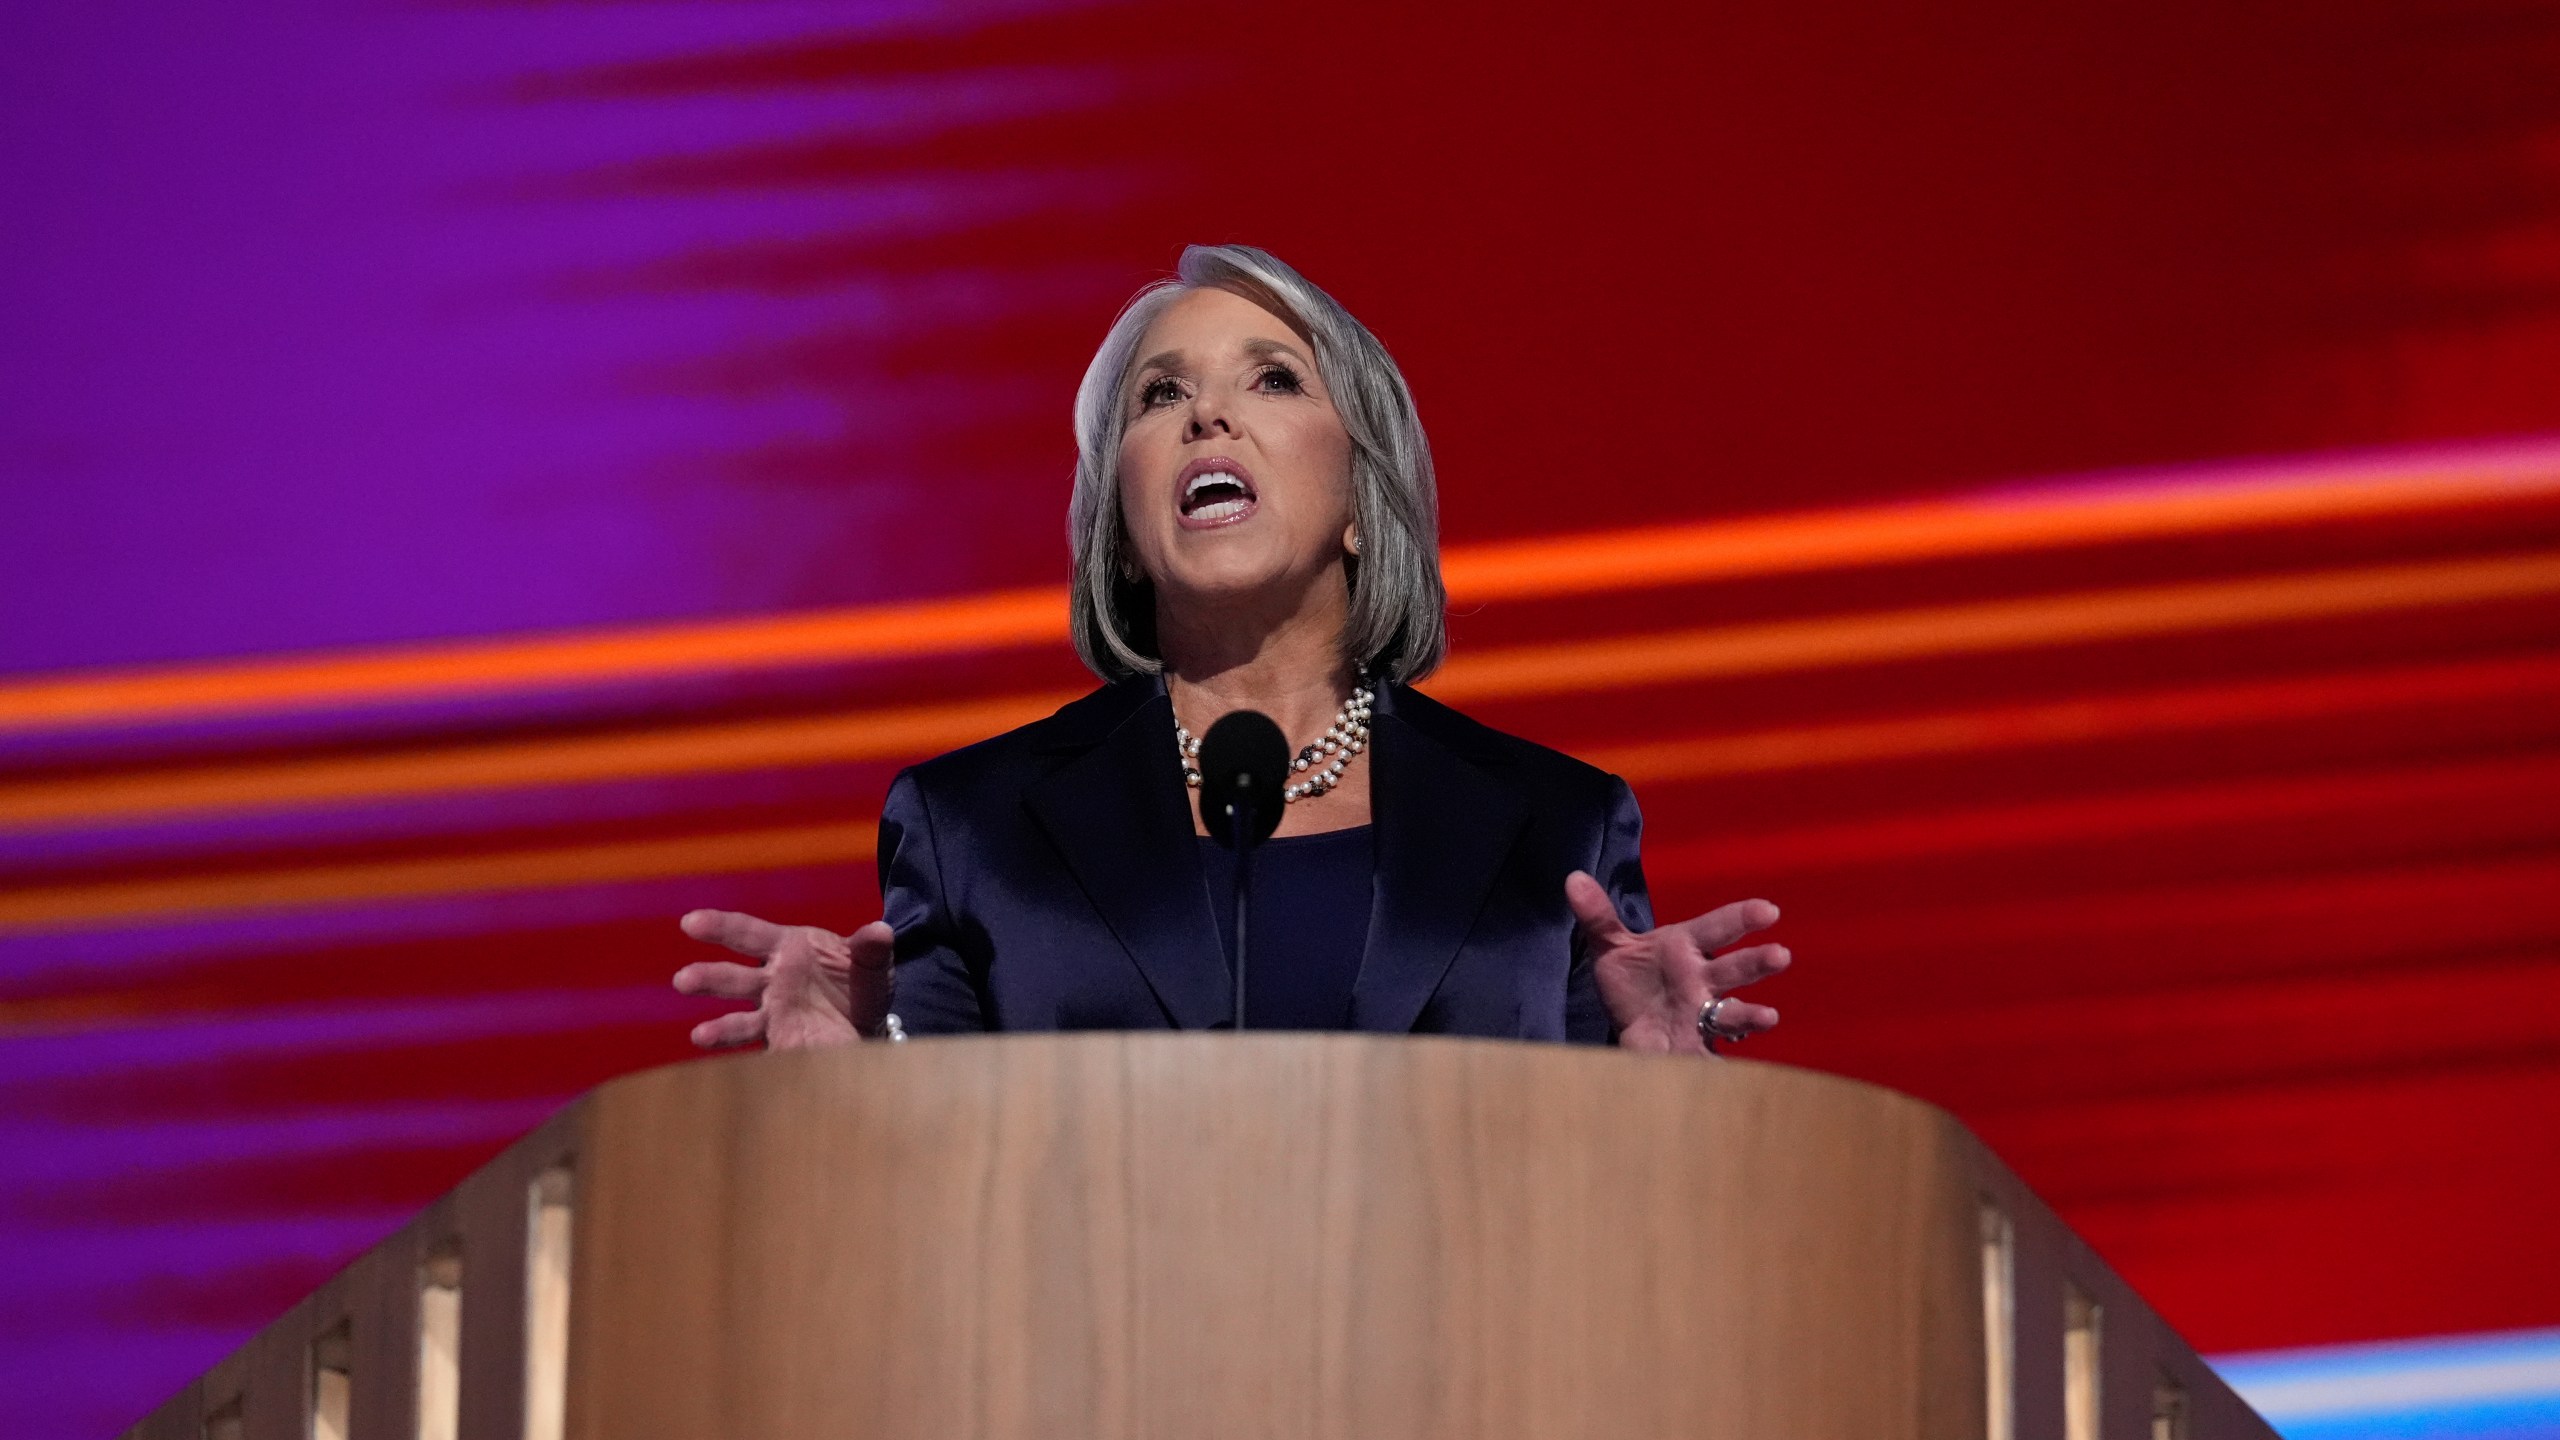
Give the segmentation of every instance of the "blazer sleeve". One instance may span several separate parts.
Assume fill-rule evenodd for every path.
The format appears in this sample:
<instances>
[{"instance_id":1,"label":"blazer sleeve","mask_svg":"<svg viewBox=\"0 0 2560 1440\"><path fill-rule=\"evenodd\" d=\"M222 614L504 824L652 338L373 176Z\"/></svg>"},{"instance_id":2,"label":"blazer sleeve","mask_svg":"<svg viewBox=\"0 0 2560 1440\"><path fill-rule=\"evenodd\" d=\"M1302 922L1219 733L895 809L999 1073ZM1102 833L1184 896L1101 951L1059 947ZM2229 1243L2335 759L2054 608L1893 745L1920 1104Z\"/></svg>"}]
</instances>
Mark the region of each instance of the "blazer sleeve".
<instances>
[{"instance_id":1,"label":"blazer sleeve","mask_svg":"<svg viewBox=\"0 0 2560 1440\"><path fill-rule=\"evenodd\" d=\"M982 981L956 943L958 931L950 912L929 808L911 772L901 772L890 788L880 821L877 855L884 918L896 932L890 1008L908 1034L974 1033L989 1029Z\"/></svg>"},{"instance_id":2,"label":"blazer sleeve","mask_svg":"<svg viewBox=\"0 0 2560 1440\"><path fill-rule=\"evenodd\" d=\"M1612 775L1610 800L1593 875L1609 893L1617 912L1630 929L1641 933L1654 928L1654 916L1640 857L1642 815L1628 784ZM1614 1044L1618 1030L1601 996L1592 962L1577 930L1566 998L1566 1033L1572 1043Z\"/></svg>"}]
</instances>

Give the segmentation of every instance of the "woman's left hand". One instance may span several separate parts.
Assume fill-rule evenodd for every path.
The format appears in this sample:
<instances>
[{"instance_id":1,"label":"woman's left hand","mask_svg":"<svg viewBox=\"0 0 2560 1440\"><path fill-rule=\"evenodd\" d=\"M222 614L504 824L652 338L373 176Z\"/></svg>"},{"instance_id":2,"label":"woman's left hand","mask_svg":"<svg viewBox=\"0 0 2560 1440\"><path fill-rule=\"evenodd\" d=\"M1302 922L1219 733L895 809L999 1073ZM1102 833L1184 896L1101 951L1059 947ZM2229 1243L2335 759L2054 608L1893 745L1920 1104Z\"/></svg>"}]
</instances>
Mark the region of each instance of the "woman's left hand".
<instances>
[{"instance_id":1,"label":"woman's left hand","mask_svg":"<svg viewBox=\"0 0 2560 1440\"><path fill-rule=\"evenodd\" d=\"M1704 915L1639 934L1627 928L1600 882L1579 870L1566 878L1565 892L1593 961L1600 993L1618 1028L1620 1046L1652 1053L1708 1053L1697 1022L1705 1005L1739 988L1783 971L1792 959L1785 946L1772 943L1716 952L1725 945L1777 923L1780 910L1767 900L1750 899L1723 906ZM1779 1023L1777 1010L1737 999L1721 1005L1715 1017L1718 1030L1737 1038L1764 1032Z\"/></svg>"}]
</instances>

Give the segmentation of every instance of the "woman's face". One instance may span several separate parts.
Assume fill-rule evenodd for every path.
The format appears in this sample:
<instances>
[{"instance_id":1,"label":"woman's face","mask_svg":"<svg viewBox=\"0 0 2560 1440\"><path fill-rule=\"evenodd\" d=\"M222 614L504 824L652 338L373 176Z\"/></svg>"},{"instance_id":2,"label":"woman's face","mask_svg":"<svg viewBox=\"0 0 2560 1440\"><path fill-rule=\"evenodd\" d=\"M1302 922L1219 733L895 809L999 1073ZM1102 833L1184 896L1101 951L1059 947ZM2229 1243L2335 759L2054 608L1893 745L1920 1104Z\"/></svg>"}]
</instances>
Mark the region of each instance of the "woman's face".
<instances>
[{"instance_id":1,"label":"woman's face","mask_svg":"<svg viewBox=\"0 0 2560 1440\"><path fill-rule=\"evenodd\" d=\"M1165 600L1289 600L1340 565L1352 519L1349 438L1307 346L1283 320L1244 297L1214 287L1187 291L1160 314L1141 340L1138 365L1123 393L1126 424L1117 478L1124 519L1137 562Z\"/></svg>"}]
</instances>

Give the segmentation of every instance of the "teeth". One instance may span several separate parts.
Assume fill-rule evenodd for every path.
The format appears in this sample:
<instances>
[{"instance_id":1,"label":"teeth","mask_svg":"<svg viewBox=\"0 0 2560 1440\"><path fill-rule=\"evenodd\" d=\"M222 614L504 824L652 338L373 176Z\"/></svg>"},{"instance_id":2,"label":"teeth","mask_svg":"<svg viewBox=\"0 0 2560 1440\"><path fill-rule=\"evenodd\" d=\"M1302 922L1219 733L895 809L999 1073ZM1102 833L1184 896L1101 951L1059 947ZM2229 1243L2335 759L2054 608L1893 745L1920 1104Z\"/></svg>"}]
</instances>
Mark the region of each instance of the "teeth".
<instances>
[{"instance_id":1,"label":"teeth","mask_svg":"<svg viewBox=\"0 0 2560 1440\"><path fill-rule=\"evenodd\" d=\"M1243 514L1249 503L1242 499L1234 499L1215 502L1197 507L1188 513L1195 519L1220 520Z\"/></svg>"},{"instance_id":2,"label":"teeth","mask_svg":"<svg viewBox=\"0 0 2560 1440\"><path fill-rule=\"evenodd\" d=\"M1212 485L1223 484L1235 487L1240 490L1245 488L1240 478L1231 473L1212 471L1196 476L1187 484L1184 498L1187 500L1196 495L1204 488Z\"/></svg>"}]
</instances>

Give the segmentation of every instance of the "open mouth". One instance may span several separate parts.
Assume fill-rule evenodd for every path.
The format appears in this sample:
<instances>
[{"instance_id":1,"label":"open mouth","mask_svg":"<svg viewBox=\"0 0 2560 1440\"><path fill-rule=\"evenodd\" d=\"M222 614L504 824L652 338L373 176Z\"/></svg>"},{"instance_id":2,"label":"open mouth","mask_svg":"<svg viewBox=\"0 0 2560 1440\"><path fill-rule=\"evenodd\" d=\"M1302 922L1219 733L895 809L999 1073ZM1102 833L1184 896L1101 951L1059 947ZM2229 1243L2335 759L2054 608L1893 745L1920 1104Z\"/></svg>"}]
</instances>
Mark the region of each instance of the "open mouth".
<instances>
[{"instance_id":1,"label":"open mouth","mask_svg":"<svg viewBox=\"0 0 2560 1440\"><path fill-rule=\"evenodd\" d=\"M1181 477L1180 513L1185 525L1196 527L1220 525L1240 520L1252 511L1258 498L1250 476L1242 467L1221 456L1194 461L1185 467Z\"/></svg>"}]
</instances>

